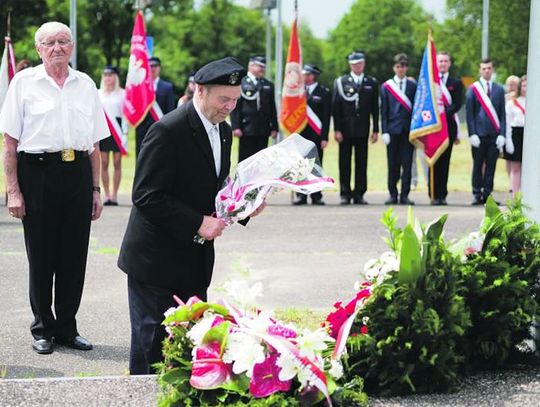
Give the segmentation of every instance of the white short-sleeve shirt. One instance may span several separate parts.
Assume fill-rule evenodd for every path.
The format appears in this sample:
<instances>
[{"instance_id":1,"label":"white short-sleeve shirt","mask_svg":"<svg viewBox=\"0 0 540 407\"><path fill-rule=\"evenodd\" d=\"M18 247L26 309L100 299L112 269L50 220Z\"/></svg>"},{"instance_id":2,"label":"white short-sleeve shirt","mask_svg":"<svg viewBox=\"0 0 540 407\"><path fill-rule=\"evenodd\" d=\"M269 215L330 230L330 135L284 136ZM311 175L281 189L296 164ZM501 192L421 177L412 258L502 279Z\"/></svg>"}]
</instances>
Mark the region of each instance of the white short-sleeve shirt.
<instances>
[{"instance_id":1,"label":"white short-sleeve shirt","mask_svg":"<svg viewBox=\"0 0 540 407\"><path fill-rule=\"evenodd\" d=\"M69 68L69 74L62 88L47 74L43 65L32 68L28 68L16 74L10 84L0 115L0 133L6 133L18 141L17 151L23 151L31 153L55 152L70 148L75 150L93 152L93 144L105 138L110 134L95 84L88 75Z\"/></svg>"}]
</instances>

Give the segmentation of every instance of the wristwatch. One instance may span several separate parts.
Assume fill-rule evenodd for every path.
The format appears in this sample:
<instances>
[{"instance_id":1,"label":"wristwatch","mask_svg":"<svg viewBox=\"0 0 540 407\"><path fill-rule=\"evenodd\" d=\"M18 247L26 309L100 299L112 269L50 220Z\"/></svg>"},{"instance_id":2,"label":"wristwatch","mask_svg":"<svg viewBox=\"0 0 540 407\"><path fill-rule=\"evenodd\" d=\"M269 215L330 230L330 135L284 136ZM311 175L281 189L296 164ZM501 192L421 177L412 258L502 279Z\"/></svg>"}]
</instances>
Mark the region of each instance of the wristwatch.
<instances>
[{"instance_id":1,"label":"wristwatch","mask_svg":"<svg viewBox=\"0 0 540 407\"><path fill-rule=\"evenodd\" d=\"M93 192L97 192L100 193L101 191L101 190L100 186L93 186L92 189Z\"/></svg>"}]
</instances>

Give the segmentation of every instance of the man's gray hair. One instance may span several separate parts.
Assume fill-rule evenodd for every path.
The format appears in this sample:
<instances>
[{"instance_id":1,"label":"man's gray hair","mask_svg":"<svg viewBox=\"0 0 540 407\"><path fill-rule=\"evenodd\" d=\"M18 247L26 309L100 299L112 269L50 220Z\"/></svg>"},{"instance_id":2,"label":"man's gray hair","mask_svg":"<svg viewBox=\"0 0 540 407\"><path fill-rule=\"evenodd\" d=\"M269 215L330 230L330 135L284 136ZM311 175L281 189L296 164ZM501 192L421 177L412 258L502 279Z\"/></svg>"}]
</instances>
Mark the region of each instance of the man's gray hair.
<instances>
[{"instance_id":1,"label":"man's gray hair","mask_svg":"<svg viewBox=\"0 0 540 407\"><path fill-rule=\"evenodd\" d=\"M41 25L38 29L35 34L35 43L37 44L45 38L49 36L54 35L61 32L65 32L68 34L71 41L73 40L71 31L69 27L65 24L58 22L54 21L52 22L47 22Z\"/></svg>"}]
</instances>

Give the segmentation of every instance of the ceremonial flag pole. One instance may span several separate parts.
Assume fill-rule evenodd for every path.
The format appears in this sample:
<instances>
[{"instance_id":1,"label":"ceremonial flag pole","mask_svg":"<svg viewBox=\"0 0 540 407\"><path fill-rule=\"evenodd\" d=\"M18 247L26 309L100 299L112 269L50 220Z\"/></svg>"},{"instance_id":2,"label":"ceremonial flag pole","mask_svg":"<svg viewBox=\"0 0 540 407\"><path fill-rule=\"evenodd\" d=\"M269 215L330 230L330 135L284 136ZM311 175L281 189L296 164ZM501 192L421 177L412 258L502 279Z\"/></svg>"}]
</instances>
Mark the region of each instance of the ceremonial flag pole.
<instances>
[{"instance_id":1,"label":"ceremonial flag pole","mask_svg":"<svg viewBox=\"0 0 540 407\"><path fill-rule=\"evenodd\" d=\"M7 22L7 33L4 40L4 48L0 65L0 108L1 108L5 99L7 92L9 84L11 80L15 74L16 68L16 62L12 44L10 36L10 13L8 13Z\"/></svg>"},{"instance_id":2,"label":"ceremonial flag pole","mask_svg":"<svg viewBox=\"0 0 540 407\"><path fill-rule=\"evenodd\" d=\"M299 133L304 129L307 123L307 101L303 76L302 73L302 59L300 42L297 29L298 11L297 1L295 1L295 17L292 26L287 58L287 62L285 68L285 77L283 85L283 92L280 115L280 121L281 127L286 134Z\"/></svg>"},{"instance_id":3,"label":"ceremonial flag pole","mask_svg":"<svg viewBox=\"0 0 540 407\"><path fill-rule=\"evenodd\" d=\"M423 149L426 161L430 168L430 197L434 200L434 176L433 168L435 163L449 145L448 130L445 111L445 105L443 93L441 89L440 79L436 59L436 51L430 28L428 34L428 38L422 61L420 73L412 111L409 140L414 144Z\"/></svg>"},{"instance_id":4,"label":"ceremonial flag pole","mask_svg":"<svg viewBox=\"0 0 540 407\"><path fill-rule=\"evenodd\" d=\"M123 107L123 113L126 119L131 126L136 127L143 121L147 114L152 109L155 99L154 84L150 72L148 58L148 53L144 20L143 15L141 10L137 10L131 42L129 66L125 89L126 95Z\"/></svg>"}]
</instances>

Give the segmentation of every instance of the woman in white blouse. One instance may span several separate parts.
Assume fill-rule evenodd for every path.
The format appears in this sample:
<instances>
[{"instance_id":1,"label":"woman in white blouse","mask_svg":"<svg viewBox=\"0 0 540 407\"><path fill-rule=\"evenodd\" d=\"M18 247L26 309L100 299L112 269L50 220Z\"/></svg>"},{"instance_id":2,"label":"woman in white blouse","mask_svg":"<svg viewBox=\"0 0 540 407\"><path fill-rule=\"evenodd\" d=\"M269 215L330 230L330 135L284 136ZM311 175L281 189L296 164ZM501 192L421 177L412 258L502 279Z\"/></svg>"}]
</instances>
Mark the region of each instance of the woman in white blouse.
<instances>
[{"instance_id":1,"label":"woman in white blouse","mask_svg":"<svg viewBox=\"0 0 540 407\"><path fill-rule=\"evenodd\" d=\"M119 72L117 68L113 66L106 66L103 70L100 87L98 91L101 101L109 120L114 120L118 123L121 130L120 139L116 138L112 135L100 142L101 160L101 176L104 189L105 197L104 205L110 206L114 206L118 205L118 192L121 179L121 145L125 150L127 141L127 134L126 127L122 119L122 107L125 97L125 90L120 87L119 78ZM113 175L112 192L110 186L108 170L111 152L112 153L114 170Z\"/></svg>"},{"instance_id":2,"label":"woman in white blouse","mask_svg":"<svg viewBox=\"0 0 540 407\"><path fill-rule=\"evenodd\" d=\"M521 169L523 146L523 133L525 121L526 93L526 76L521 76L516 95L513 99L509 100L506 105L506 143L504 157L510 164L510 176L511 188L514 195L520 190L521 180Z\"/></svg>"}]
</instances>

